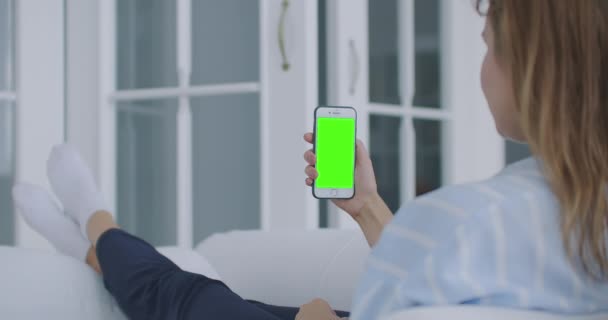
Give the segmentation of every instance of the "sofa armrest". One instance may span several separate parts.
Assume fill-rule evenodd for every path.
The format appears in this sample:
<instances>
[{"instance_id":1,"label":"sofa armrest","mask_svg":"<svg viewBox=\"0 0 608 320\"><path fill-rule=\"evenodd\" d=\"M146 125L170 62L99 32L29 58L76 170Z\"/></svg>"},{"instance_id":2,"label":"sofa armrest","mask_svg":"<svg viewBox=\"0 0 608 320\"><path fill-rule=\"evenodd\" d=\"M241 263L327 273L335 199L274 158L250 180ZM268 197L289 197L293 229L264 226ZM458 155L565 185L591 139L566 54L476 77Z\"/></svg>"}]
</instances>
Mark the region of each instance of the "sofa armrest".
<instances>
[{"instance_id":1,"label":"sofa armrest","mask_svg":"<svg viewBox=\"0 0 608 320\"><path fill-rule=\"evenodd\" d=\"M327 300L337 310L350 310L352 296L364 266L364 262L369 252L369 248L361 232L357 230L285 230L268 232L260 231L237 231L213 235L197 246L196 251L203 255L218 272L223 281L242 297L272 304L297 307L317 297Z\"/></svg>"},{"instance_id":2,"label":"sofa armrest","mask_svg":"<svg viewBox=\"0 0 608 320\"><path fill-rule=\"evenodd\" d=\"M62 255L38 250L9 247L0 247L0 310L0 319L64 319L68 320L77 319L89 319L93 320L114 319L118 320L126 319L108 292L104 288L101 277L81 261Z\"/></svg>"}]
</instances>

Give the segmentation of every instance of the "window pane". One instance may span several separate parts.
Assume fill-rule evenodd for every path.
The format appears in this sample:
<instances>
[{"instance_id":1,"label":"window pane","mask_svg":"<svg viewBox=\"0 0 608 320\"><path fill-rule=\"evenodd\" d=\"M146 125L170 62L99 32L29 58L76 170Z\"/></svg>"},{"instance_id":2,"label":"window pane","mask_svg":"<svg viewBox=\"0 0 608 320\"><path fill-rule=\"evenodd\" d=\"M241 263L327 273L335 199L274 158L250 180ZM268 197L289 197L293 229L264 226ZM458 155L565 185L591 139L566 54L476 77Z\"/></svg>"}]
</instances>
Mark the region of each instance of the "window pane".
<instances>
[{"instance_id":1,"label":"window pane","mask_svg":"<svg viewBox=\"0 0 608 320\"><path fill-rule=\"evenodd\" d=\"M254 81L259 81L259 53L260 49L259 24L259 1L249 0L245 1L239 0L223 0L219 1L192 1L192 56L193 60L192 83L196 85L218 83Z\"/></svg>"},{"instance_id":2,"label":"window pane","mask_svg":"<svg viewBox=\"0 0 608 320\"><path fill-rule=\"evenodd\" d=\"M531 153L527 145L511 141L506 141L506 163L509 164L522 160L531 156Z\"/></svg>"},{"instance_id":3,"label":"window pane","mask_svg":"<svg viewBox=\"0 0 608 320\"><path fill-rule=\"evenodd\" d=\"M411 103L403 100L400 94L400 87L408 84L400 83L400 60L406 52L400 52L399 46L400 40L400 32L406 32L400 25L407 26L407 21L400 21L399 8L400 4L398 0L370 0L368 4L369 8L369 86L370 102L399 105ZM413 105L425 107L440 108L440 102L440 26L439 22L440 6L439 0L415 0L414 5L414 22L415 48L406 48L414 51L415 62L415 92Z\"/></svg>"},{"instance_id":4,"label":"window pane","mask_svg":"<svg viewBox=\"0 0 608 320\"><path fill-rule=\"evenodd\" d=\"M441 131L441 122L437 121L415 119L414 124L416 135L416 195L421 195L434 190L440 187L442 183L442 154Z\"/></svg>"},{"instance_id":5,"label":"window pane","mask_svg":"<svg viewBox=\"0 0 608 320\"><path fill-rule=\"evenodd\" d=\"M440 21L439 17L440 11L440 7L439 0L415 0L415 53L416 75L415 74L416 88L413 104L416 106L436 108L440 108L440 100L441 96L440 87L441 82L440 73Z\"/></svg>"},{"instance_id":6,"label":"window pane","mask_svg":"<svg viewBox=\"0 0 608 320\"><path fill-rule=\"evenodd\" d=\"M14 183L14 155L15 131L14 127L15 119L15 103L6 101L0 101L0 245L10 245L14 244L14 226L13 203L11 195L11 190ZM0 91L14 91L14 62L13 58L15 33L14 28L14 1L8 0L0 0Z\"/></svg>"},{"instance_id":7,"label":"window pane","mask_svg":"<svg viewBox=\"0 0 608 320\"><path fill-rule=\"evenodd\" d=\"M398 9L397 0L369 0L368 5L369 33L369 93L371 102L397 105L401 104L401 99L399 89L400 84L399 79L399 74Z\"/></svg>"},{"instance_id":8,"label":"window pane","mask_svg":"<svg viewBox=\"0 0 608 320\"><path fill-rule=\"evenodd\" d=\"M176 112L177 100L170 100L123 103L118 104L117 127L117 194L118 210L117 215L119 224L126 230L148 241L156 246L176 244L176 160Z\"/></svg>"},{"instance_id":9,"label":"window pane","mask_svg":"<svg viewBox=\"0 0 608 320\"><path fill-rule=\"evenodd\" d=\"M128 89L164 87L177 86L176 49L176 0L123 0L117 2L117 71L117 89Z\"/></svg>"},{"instance_id":10,"label":"window pane","mask_svg":"<svg viewBox=\"0 0 608 320\"><path fill-rule=\"evenodd\" d=\"M0 91L10 91L14 90L13 76L14 72L13 70L14 66L13 62L14 38L13 1L7 0L0 0Z\"/></svg>"},{"instance_id":11,"label":"window pane","mask_svg":"<svg viewBox=\"0 0 608 320\"><path fill-rule=\"evenodd\" d=\"M13 204L11 196L11 191L14 181L14 126L14 103L0 102L0 245L9 245L14 244L14 227Z\"/></svg>"},{"instance_id":12,"label":"window pane","mask_svg":"<svg viewBox=\"0 0 608 320\"><path fill-rule=\"evenodd\" d=\"M372 115L370 118L370 155L373 163L377 181L378 191L392 212L396 212L400 205L400 172L401 168L400 163L400 128L402 120L398 117L382 116Z\"/></svg>"},{"instance_id":13,"label":"window pane","mask_svg":"<svg viewBox=\"0 0 608 320\"><path fill-rule=\"evenodd\" d=\"M193 239L195 245L213 233L236 229L260 229L260 199L261 195L260 158L260 119L259 98L257 94L243 94L232 96L221 96L194 98L191 100L192 112L193 148Z\"/></svg>"}]
</instances>

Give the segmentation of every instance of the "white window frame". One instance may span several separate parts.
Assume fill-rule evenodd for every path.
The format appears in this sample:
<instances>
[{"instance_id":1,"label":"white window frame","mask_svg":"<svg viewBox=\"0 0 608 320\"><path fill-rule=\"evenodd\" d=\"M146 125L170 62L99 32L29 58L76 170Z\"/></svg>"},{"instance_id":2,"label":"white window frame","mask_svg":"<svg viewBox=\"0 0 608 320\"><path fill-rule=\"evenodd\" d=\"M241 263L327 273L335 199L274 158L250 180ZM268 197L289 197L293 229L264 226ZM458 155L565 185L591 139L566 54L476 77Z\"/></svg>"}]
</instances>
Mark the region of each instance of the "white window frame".
<instances>
[{"instance_id":1,"label":"white window frame","mask_svg":"<svg viewBox=\"0 0 608 320\"><path fill-rule=\"evenodd\" d=\"M37 184L49 188L46 170L46 160L53 145L64 142L64 0L20 0L15 2L16 7L15 62L15 92L6 92L2 94L2 99L16 102L15 146L16 180ZM15 241L18 246L38 248L50 248L51 246L44 238L30 228L16 211L17 215L15 221Z\"/></svg>"},{"instance_id":2,"label":"white window frame","mask_svg":"<svg viewBox=\"0 0 608 320\"><path fill-rule=\"evenodd\" d=\"M401 106L371 103L369 98L368 53L368 0L328 0L328 52L329 104L355 106L359 112L358 135L364 142L369 143L369 115L375 115L399 117L402 121L400 132L401 142L400 156L402 167L400 179L402 203L412 200L416 194L416 134L413 120L440 120L442 130L442 181L444 185L469 181L484 178L498 171L504 164L504 143L493 127L493 121L485 105L478 79L484 48L480 35L484 20L475 14L474 8L467 1L440 0L442 64L441 81L441 109L431 109L413 105L415 78L415 51L414 0L402 0L398 2L399 30L407 31L399 35L400 86ZM330 227L351 228L356 226L350 217L332 205L330 209Z\"/></svg>"}]
</instances>

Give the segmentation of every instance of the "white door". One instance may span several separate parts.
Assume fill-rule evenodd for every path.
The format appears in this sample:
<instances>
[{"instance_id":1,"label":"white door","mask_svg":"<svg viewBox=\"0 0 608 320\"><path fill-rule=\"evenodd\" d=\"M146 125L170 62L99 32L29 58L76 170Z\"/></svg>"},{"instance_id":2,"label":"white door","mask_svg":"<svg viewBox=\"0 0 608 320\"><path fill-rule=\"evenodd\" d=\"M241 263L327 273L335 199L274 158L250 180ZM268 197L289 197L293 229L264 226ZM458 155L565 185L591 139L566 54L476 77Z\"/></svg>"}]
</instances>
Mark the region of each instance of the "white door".
<instances>
[{"instance_id":1,"label":"white door","mask_svg":"<svg viewBox=\"0 0 608 320\"><path fill-rule=\"evenodd\" d=\"M482 18L475 15L474 7L467 2L445 0L338 0L327 2L328 104L355 106L359 115L359 136L367 143L374 166L380 194L394 213L405 202L447 184L477 179L497 171L502 165L502 142L493 129L492 119L485 108L478 77L483 49L481 38ZM352 220L332 206L329 224L337 227L353 226ZM479 132L484 132L485 139L478 139Z\"/></svg>"},{"instance_id":2,"label":"white door","mask_svg":"<svg viewBox=\"0 0 608 320\"><path fill-rule=\"evenodd\" d=\"M312 126L311 118L316 98L316 3L269 0L244 1L240 0L206 1L178 0L135 0L131 1L105 1L100 4L101 82L99 153L101 160L99 175L103 188L116 212L120 226L156 245L179 245L189 247L213 233L235 229L304 228L316 226L318 217L316 206L302 180L303 133Z\"/></svg>"}]
</instances>

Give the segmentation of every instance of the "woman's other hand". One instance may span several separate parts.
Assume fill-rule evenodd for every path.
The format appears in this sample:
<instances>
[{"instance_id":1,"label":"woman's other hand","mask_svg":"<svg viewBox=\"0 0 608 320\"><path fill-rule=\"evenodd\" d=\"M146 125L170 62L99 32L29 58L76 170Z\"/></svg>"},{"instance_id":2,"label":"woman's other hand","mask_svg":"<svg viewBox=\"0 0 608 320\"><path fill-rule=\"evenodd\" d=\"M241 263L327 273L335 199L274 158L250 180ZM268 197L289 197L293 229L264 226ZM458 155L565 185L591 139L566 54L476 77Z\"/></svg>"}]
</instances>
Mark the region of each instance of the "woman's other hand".
<instances>
[{"instance_id":1,"label":"woman's other hand","mask_svg":"<svg viewBox=\"0 0 608 320\"><path fill-rule=\"evenodd\" d=\"M316 299L302 306L299 311L294 320L338 320L340 319L327 302L321 299Z\"/></svg>"},{"instance_id":2,"label":"woman's other hand","mask_svg":"<svg viewBox=\"0 0 608 320\"><path fill-rule=\"evenodd\" d=\"M377 186L372 164L371 160L365 147L361 140L357 140L356 145L355 191L355 196L351 199L346 200L336 199L332 200L338 207L345 211L356 220L367 202L372 199L377 195ZM315 167L317 159L312 149L304 152L304 158L309 165L304 169L307 176L306 183L308 186L312 186L314 181L318 176L318 172ZM313 133L305 133L304 140L312 145L314 141Z\"/></svg>"}]
</instances>

